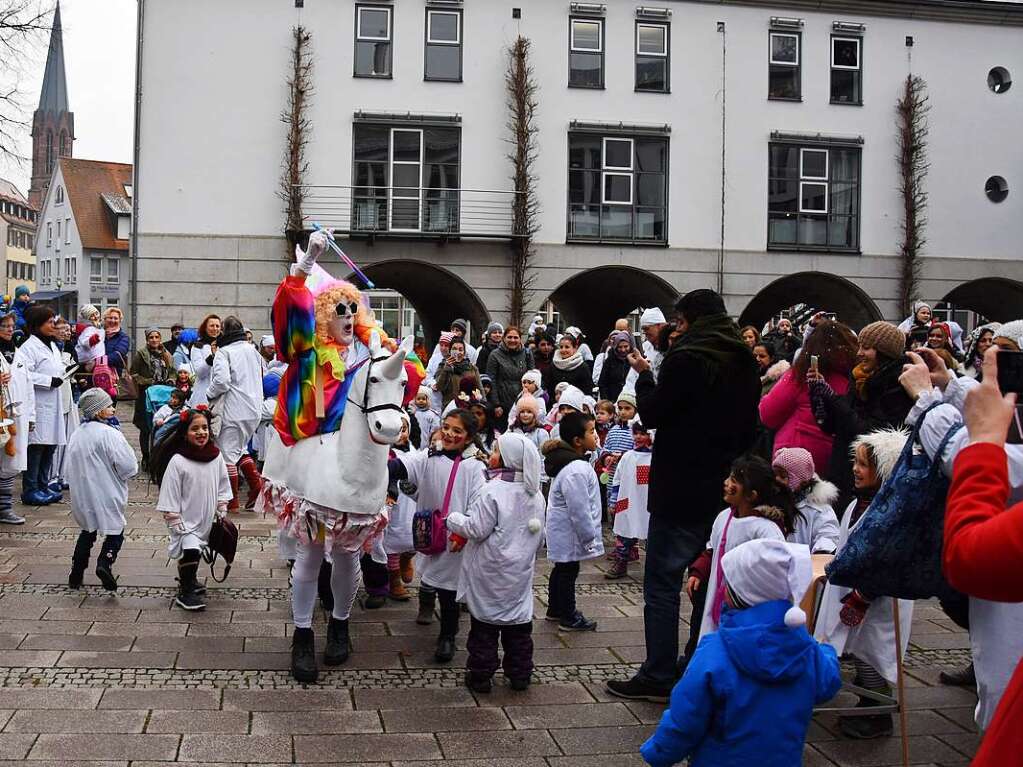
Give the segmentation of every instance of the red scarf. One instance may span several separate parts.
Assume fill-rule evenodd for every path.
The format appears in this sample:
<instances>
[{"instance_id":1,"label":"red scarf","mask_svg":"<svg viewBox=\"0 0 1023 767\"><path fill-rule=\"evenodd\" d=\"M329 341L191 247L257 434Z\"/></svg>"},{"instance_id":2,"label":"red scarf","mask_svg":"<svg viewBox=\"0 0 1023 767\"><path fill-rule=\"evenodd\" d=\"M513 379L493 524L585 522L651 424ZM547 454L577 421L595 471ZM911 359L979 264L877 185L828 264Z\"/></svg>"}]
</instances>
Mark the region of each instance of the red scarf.
<instances>
[{"instance_id":1,"label":"red scarf","mask_svg":"<svg viewBox=\"0 0 1023 767\"><path fill-rule=\"evenodd\" d=\"M220 454L219 450L212 440L207 441L205 445L201 448L197 447L186 439L179 453L187 459L203 463L208 463L216 459Z\"/></svg>"}]
</instances>

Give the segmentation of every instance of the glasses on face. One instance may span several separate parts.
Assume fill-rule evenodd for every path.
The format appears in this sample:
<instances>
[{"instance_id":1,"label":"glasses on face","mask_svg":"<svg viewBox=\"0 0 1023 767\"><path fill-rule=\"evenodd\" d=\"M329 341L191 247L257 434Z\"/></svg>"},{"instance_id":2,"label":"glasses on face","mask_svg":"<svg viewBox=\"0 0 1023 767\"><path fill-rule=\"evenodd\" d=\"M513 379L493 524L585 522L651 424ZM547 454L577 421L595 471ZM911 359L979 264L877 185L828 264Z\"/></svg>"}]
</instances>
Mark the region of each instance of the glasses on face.
<instances>
[{"instance_id":1,"label":"glasses on face","mask_svg":"<svg viewBox=\"0 0 1023 767\"><path fill-rule=\"evenodd\" d=\"M358 303L353 301L349 302L343 302L336 304L336 312L339 317L342 317L349 313L353 316L357 314L358 307Z\"/></svg>"}]
</instances>

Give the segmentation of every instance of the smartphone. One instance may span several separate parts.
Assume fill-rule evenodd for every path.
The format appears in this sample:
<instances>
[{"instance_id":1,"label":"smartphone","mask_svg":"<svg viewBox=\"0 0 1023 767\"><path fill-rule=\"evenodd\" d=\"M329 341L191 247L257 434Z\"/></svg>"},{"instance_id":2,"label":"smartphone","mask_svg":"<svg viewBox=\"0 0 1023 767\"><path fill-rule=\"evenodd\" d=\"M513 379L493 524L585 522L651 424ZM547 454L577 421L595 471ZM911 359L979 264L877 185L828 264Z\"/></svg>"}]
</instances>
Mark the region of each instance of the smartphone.
<instances>
[{"instance_id":1,"label":"smartphone","mask_svg":"<svg viewBox=\"0 0 1023 767\"><path fill-rule=\"evenodd\" d=\"M810 355L810 369L816 371L818 370L819 362L819 357L816 355Z\"/></svg>"},{"instance_id":2,"label":"smartphone","mask_svg":"<svg viewBox=\"0 0 1023 767\"><path fill-rule=\"evenodd\" d=\"M999 351L997 355L998 381L999 387L1002 393L1023 393L1023 352Z\"/></svg>"},{"instance_id":3,"label":"smartphone","mask_svg":"<svg viewBox=\"0 0 1023 767\"><path fill-rule=\"evenodd\" d=\"M837 314L833 312L827 312L822 316L826 320L833 321L837 321Z\"/></svg>"}]
</instances>

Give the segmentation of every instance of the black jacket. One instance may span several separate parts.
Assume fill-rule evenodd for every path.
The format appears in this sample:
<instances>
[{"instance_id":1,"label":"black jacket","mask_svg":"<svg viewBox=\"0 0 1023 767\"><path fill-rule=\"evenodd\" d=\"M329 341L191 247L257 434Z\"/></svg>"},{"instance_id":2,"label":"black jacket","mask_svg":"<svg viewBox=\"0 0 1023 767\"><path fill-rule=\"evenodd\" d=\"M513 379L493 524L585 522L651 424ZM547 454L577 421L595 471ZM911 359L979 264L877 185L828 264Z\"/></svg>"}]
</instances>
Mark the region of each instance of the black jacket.
<instances>
[{"instance_id":1,"label":"black jacket","mask_svg":"<svg viewBox=\"0 0 1023 767\"><path fill-rule=\"evenodd\" d=\"M495 345L488 340L484 340L483 344L480 346L475 364L480 373L485 373L487 369L487 363L492 352L499 347L499 344Z\"/></svg>"},{"instance_id":2,"label":"black jacket","mask_svg":"<svg viewBox=\"0 0 1023 767\"><path fill-rule=\"evenodd\" d=\"M615 403L623 388L629 372L631 368L627 360L620 359L615 353L614 349L609 349L605 354L605 359L599 375L598 384L600 398Z\"/></svg>"},{"instance_id":3,"label":"black jacket","mask_svg":"<svg viewBox=\"0 0 1023 767\"><path fill-rule=\"evenodd\" d=\"M544 391L553 392L558 383L565 382L582 390L584 394L590 395L593 389L592 374L585 361L573 370L565 370L558 368L553 362L542 376L542 387Z\"/></svg>"},{"instance_id":4,"label":"black jacket","mask_svg":"<svg viewBox=\"0 0 1023 767\"><path fill-rule=\"evenodd\" d=\"M656 383L649 369L639 375L636 386L638 412L645 427L657 430L652 456L648 506L649 512L688 527L704 529L723 507L723 482L730 472L732 462L749 449L754 439L757 422L760 381L755 360L748 350L737 346L720 364L705 355L690 351L682 341L663 358Z\"/></svg>"},{"instance_id":5,"label":"black jacket","mask_svg":"<svg viewBox=\"0 0 1023 767\"><path fill-rule=\"evenodd\" d=\"M515 403L522 389L521 378L531 367L532 359L528 349L522 348L515 352L511 352L502 344L488 356L486 374L490 376L494 386L493 390L499 405L507 413Z\"/></svg>"}]
</instances>

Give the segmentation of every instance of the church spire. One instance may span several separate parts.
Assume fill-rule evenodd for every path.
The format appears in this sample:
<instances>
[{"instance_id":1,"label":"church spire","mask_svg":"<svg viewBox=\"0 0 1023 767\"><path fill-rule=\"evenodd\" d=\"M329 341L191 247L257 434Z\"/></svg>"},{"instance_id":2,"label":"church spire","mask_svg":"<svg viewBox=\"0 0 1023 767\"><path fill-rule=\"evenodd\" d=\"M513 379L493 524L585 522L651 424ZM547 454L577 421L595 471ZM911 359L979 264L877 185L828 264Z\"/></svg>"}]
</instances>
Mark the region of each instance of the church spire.
<instances>
[{"instance_id":1,"label":"church spire","mask_svg":"<svg viewBox=\"0 0 1023 767\"><path fill-rule=\"evenodd\" d=\"M60 157L71 157L74 138L74 114L70 111L67 88L60 7L58 0L54 13L39 105L34 115L32 132L33 146L32 178L29 193L30 204L37 209L41 207L55 166Z\"/></svg>"},{"instance_id":2,"label":"church spire","mask_svg":"<svg viewBox=\"0 0 1023 767\"><path fill-rule=\"evenodd\" d=\"M62 33L60 5L58 0L55 9L39 105L38 110L56 113L69 111Z\"/></svg>"}]
</instances>

